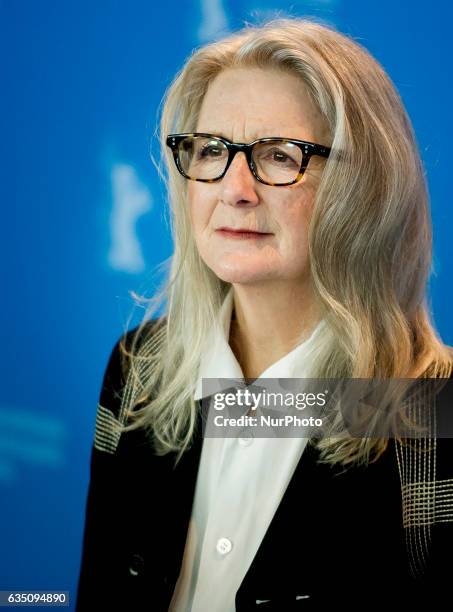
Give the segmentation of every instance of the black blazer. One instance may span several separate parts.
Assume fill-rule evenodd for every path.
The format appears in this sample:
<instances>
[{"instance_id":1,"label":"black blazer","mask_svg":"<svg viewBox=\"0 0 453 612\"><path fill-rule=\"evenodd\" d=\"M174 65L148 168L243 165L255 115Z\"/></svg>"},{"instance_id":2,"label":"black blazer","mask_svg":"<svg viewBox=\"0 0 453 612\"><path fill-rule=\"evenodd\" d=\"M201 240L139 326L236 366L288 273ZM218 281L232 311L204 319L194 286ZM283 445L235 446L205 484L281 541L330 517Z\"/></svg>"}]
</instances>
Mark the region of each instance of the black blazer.
<instances>
[{"instance_id":1,"label":"black blazer","mask_svg":"<svg viewBox=\"0 0 453 612\"><path fill-rule=\"evenodd\" d=\"M427 606L431 609L451 609L450 582L453 576L453 439L438 439L434 453L415 458L392 439L387 450L376 463L347 470L318 463L318 451L309 445L305 449L256 555L236 595L236 612L264 611L326 610L344 606L350 610L365 610L388 604ZM96 431L92 451L81 564L76 605L76 611L123 609L129 611L166 612L179 574L191 512L202 445L201 409L194 444L174 468L175 453L157 457L143 429L116 436L111 429L111 423L120 417L120 394L126 384L117 342L113 350L105 372L96 419Z\"/></svg>"}]
</instances>

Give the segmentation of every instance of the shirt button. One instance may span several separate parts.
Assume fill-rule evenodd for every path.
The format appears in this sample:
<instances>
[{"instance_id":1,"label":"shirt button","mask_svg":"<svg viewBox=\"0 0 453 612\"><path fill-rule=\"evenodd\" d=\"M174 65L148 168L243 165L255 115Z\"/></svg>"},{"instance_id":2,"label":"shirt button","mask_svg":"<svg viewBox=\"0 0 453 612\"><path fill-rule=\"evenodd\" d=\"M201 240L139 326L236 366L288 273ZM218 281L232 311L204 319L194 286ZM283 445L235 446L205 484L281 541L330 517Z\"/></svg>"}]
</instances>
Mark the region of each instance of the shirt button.
<instances>
[{"instance_id":1,"label":"shirt button","mask_svg":"<svg viewBox=\"0 0 453 612\"><path fill-rule=\"evenodd\" d=\"M253 442L253 438L244 436L245 437L239 437L238 440L239 445L243 447L248 446Z\"/></svg>"},{"instance_id":2,"label":"shirt button","mask_svg":"<svg viewBox=\"0 0 453 612\"><path fill-rule=\"evenodd\" d=\"M226 555L227 554L231 551L232 547L232 541L227 538L223 537L218 539L216 546L217 551L222 555Z\"/></svg>"},{"instance_id":3,"label":"shirt button","mask_svg":"<svg viewBox=\"0 0 453 612\"><path fill-rule=\"evenodd\" d=\"M136 576L142 572L144 568L144 561L143 557L138 554L133 554L131 558L129 569L129 573L134 576Z\"/></svg>"}]
</instances>

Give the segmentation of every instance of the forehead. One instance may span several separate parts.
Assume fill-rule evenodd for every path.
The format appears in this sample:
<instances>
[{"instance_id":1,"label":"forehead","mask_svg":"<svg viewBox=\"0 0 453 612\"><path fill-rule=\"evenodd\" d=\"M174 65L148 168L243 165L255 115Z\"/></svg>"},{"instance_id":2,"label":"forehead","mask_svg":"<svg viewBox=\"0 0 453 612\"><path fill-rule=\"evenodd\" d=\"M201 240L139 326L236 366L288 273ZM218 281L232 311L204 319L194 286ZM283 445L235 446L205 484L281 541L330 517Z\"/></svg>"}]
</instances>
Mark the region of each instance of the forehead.
<instances>
[{"instance_id":1,"label":"forehead","mask_svg":"<svg viewBox=\"0 0 453 612\"><path fill-rule=\"evenodd\" d=\"M256 138L271 136L289 137L310 140L320 137L324 130L324 121L310 97L302 80L295 75L275 69L243 68L235 68L222 71L210 84L204 97L198 117L197 131L212 133L232 139L250 141Z\"/></svg>"}]
</instances>

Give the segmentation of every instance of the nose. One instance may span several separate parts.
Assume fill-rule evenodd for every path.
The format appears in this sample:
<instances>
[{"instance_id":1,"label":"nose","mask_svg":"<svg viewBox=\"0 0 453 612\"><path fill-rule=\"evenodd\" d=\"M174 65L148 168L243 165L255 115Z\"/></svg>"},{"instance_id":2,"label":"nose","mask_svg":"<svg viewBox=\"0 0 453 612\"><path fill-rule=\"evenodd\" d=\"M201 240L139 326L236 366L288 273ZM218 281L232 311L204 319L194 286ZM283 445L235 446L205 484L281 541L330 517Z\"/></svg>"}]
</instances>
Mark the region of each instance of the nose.
<instances>
[{"instance_id":1,"label":"nose","mask_svg":"<svg viewBox=\"0 0 453 612\"><path fill-rule=\"evenodd\" d=\"M244 152L240 151L235 156L225 175L220 182L220 186L222 193L222 199L225 203L233 205L242 204L256 205L259 201L259 197L257 191L258 182L253 175L249 166Z\"/></svg>"}]
</instances>

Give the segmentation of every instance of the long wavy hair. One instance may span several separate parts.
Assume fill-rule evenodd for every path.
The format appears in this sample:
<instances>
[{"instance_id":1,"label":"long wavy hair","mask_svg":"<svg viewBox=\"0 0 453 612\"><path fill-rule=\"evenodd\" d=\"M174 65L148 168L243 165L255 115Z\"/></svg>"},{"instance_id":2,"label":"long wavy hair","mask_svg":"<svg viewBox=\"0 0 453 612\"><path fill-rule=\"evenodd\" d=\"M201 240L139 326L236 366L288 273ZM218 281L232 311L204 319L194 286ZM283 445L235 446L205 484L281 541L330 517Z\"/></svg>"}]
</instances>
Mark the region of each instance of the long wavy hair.
<instances>
[{"instance_id":1,"label":"long wavy hair","mask_svg":"<svg viewBox=\"0 0 453 612\"><path fill-rule=\"evenodd\" d=\"M143 427L152 433L156 454L177 453L177 462L192 442L199 408L194 396L200 361L214 320L231 285L218 278L199 256L190 224L186 180L178 174L164 139L168 133L195 131L200 108L209 84L224 69L238 67L277 68L297 76L321 113L330 132L331 155L327 160L316 195L309 231L309 257L314 290L326 322L318 336L311 357L312 378L449 378L452 370L453 350L442 342L432 323L426 293L432 262L432 232L427 185L411 123L396 89L382 67L361 45L342 33L313 19L284 18L245 28L194 51L165 93L159 130L163 165L162 175L166 183L174 248L164 279L153 298L133 295L146 310L141 322L134 330L131 342L121 341L128 377L122 395L123 432ZM343 465L374 461L386 449L388 438L353 438L337 428L334 436L327 435L315 441L322 462ZM152 318L164 303L164 314Z\"/></svg>"}]
</instances>

